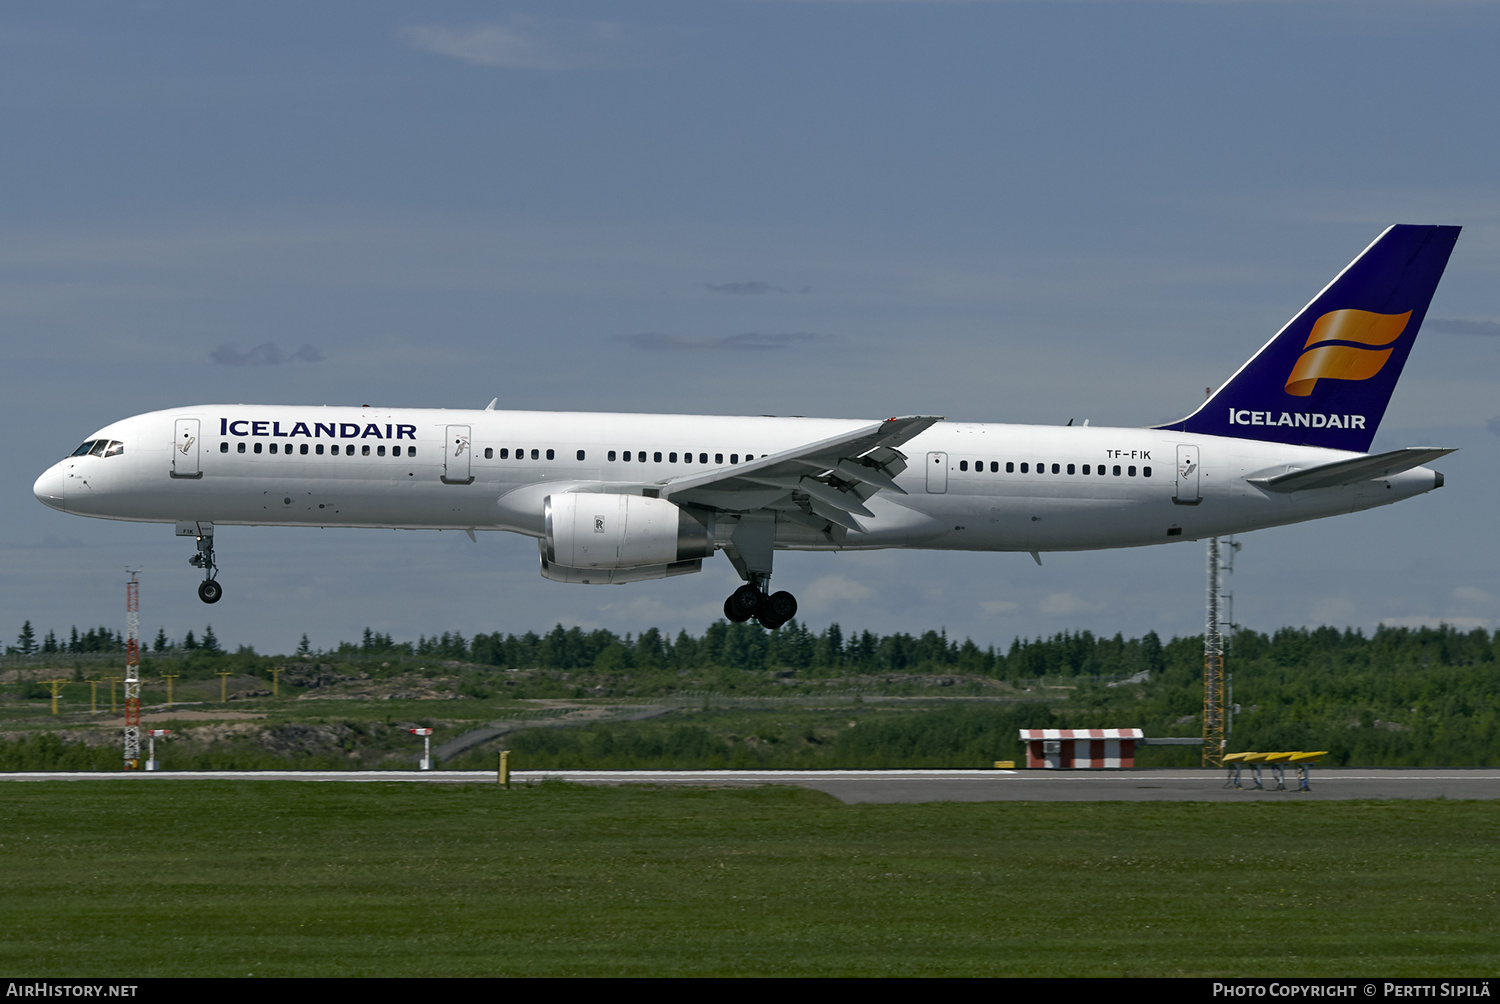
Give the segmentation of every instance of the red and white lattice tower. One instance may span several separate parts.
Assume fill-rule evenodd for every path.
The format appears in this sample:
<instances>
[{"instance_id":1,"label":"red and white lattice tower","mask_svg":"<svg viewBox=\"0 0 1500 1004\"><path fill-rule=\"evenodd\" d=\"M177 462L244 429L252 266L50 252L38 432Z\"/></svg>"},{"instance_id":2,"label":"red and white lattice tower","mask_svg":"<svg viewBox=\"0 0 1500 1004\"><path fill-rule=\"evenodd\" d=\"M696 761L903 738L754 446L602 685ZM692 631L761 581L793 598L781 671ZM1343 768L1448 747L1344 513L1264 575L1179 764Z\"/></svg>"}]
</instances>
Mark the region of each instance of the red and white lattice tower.
<instances>
[{"instance_id":1,"label":"red and white lattice tower","mask_svg":"<svg viewBox=\"0 0 1500 1004\"><path fill-rule=\"evenodd\" d=\"M139 650L139 584L136 577L139 570L126 569L130 576L127 588L126 661L124 687L125 718L124 737L124 769L132 770L140 767L141 756Z\"/></svg>"}]
</instances>

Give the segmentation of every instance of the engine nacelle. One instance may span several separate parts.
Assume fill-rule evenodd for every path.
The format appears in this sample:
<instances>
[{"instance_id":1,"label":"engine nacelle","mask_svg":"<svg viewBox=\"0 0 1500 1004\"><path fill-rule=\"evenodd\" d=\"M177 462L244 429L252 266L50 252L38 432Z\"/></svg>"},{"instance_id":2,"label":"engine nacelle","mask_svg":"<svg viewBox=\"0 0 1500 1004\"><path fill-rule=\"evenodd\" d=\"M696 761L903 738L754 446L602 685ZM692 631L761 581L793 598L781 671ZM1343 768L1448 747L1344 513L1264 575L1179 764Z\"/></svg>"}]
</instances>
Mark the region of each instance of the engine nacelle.
<instances>
[{"instance_id":1,"label":"engine nacelle","mask_svg":"<svg viewBox=\"0 0 1500 1004\"><path fill-rule=\"evenodd\" d=\"M548 496L544 503L544 536L540 543L543 576L559 581L599 583L637 581L700 571L702 559L713 555L714 546L712 513L695 514L665 500L636 495L589 493L565 493Z\"/></svg>"},{"instance_id":2,"label":"engine nacelle","mask_svg":"<svg viewBox=\"0 0 1500 1004\"><path fill-rule=\"evenodd\" d=\"M623 568L582 568L559 565L549 562L546 556L545 543L541 541L541 572L544 578L554 581L587 584L620 584L657 579L698 572L702 570L702 559L695 559L667 564L657 564Z\"/></svg>"}]
</instances>

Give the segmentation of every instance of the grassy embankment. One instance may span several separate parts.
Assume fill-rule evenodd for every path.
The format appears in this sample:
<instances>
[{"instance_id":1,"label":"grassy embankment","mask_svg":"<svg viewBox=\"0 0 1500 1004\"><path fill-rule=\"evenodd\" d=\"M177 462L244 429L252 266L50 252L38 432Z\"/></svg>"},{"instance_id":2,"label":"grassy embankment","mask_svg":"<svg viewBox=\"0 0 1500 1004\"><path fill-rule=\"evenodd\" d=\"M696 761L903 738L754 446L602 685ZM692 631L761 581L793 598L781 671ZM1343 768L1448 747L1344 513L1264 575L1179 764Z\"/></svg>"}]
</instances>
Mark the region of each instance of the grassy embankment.
<instances>
[{"instance_id":1,"label":"grassy embankment","mask_svg":"<svg viewBox=\"0 0 1500 1004\"><path fill-rule=\"evenodd\" d=\"M506 791L487 785L135 782L81 782L8 784L2 850L0 967L23 976L534 975L1492 975L1500 966L1500 817L1492 803L1434 802L1217 805L1179 803L846 805L801 789L716 790L588 789L552 784Z\"/></svg>"}]
</instances>

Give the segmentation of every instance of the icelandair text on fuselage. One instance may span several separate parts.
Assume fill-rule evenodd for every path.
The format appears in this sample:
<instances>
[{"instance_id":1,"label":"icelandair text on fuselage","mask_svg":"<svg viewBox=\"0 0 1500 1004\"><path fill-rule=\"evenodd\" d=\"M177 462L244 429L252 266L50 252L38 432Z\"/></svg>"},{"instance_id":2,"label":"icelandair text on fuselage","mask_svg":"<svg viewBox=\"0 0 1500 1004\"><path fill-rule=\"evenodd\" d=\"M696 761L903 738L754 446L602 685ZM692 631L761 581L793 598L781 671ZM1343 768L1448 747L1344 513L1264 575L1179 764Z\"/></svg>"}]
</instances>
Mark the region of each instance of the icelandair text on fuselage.
<instances>
[{"instance_id":1,"label":"icelandair text on fuselage","mask_svg":"<svg viewBox=\"0 0 1500 1004\"><path fill-rule=\"evenodd\" d=\"M1314 413L1300 413L1259 411L1230 408L1229 413L1229 425L1285 426L1321 428L1365 429L1365 415L1345 415Z\"/></svg>"},{"instance_id":2,"label":"icelandair text on fuselage","mask_svg":"<svg viewBox=\"0 0 1500 1004\"><path fill-rule=\"evenodd\" d=\"M1321 984L1274 983L1266 984L1227 984L1215 982L1213 986L1213 997L1370 997L1378 995L1384 997L1491 997L1488 982L1456 984L1445 982L1427 984L1385 983Z\"/></svg>"},{"instance_id":3,"label":"icelandair text on fuselage","mask_svg":"<svg viewBox=\"0 0 1500 1004\"><path fill-rule=\"evenodd\" d=\"M369 423L365 424L338 422L292 423L289 430L283 429L281 421L232 420L221 418L220 435L247 438L318 438L347 439L370 438L390 440L409 439L415 441L417 427L413 424Z\"/></svg>"},{"instance_id":4,"label":"icelandair text on fuselage","mask_svg":"<svg viewBox=\"0 0 1500 1004\"><path fill-rule=\"evenodd\" d=\"M78 997L110 996L119 997L135 997L138 985L103 985L32 983L20 983L10 982L5 996Z\"/></svg>"}]
</instances>

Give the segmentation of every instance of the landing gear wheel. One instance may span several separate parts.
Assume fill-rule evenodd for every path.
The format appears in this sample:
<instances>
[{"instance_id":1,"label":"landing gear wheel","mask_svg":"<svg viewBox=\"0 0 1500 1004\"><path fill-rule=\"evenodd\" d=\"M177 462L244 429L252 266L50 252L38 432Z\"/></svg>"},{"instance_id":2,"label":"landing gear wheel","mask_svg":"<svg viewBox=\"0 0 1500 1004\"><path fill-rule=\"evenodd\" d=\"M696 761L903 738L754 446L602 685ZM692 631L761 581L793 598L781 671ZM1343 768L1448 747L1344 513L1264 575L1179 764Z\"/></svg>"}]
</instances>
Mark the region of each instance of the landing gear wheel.
<instances>
[{"instance_id":1,"label":"landing gear wheel","mask_svg":"<svg viewBox=\"0 0 1500 1004\"><path fill-rule=\"evenodd\" d=\"M797 611L797 605L794 595L785 591L780 591L765 598L756 616L760 624L768 630L776 630L794 617Z\"/></svg>"},{"instance_id":2,"label":"landing gear wheel","mask_svg":"<svg viewBox=\"0 0 1500 1004\"><path fill-rule=\"evenodd\" d=\"M198 588L198 594L203 603L212 604L218 602L222 596L222 587L213 579L202 581Z\"/></svg>"},{"instance_id":3,"label":"landing gear wheel","mask_svg":"<svg viewBox=\"0 0 1500 1004\"><path fill-rule=\"evenodd\" d=\"M764 595L758 588L747 583L738 588L725 602L724 612L727 619L736 623L742 623L755 616L762 606Z\"/></svg>"}]
</instances>

